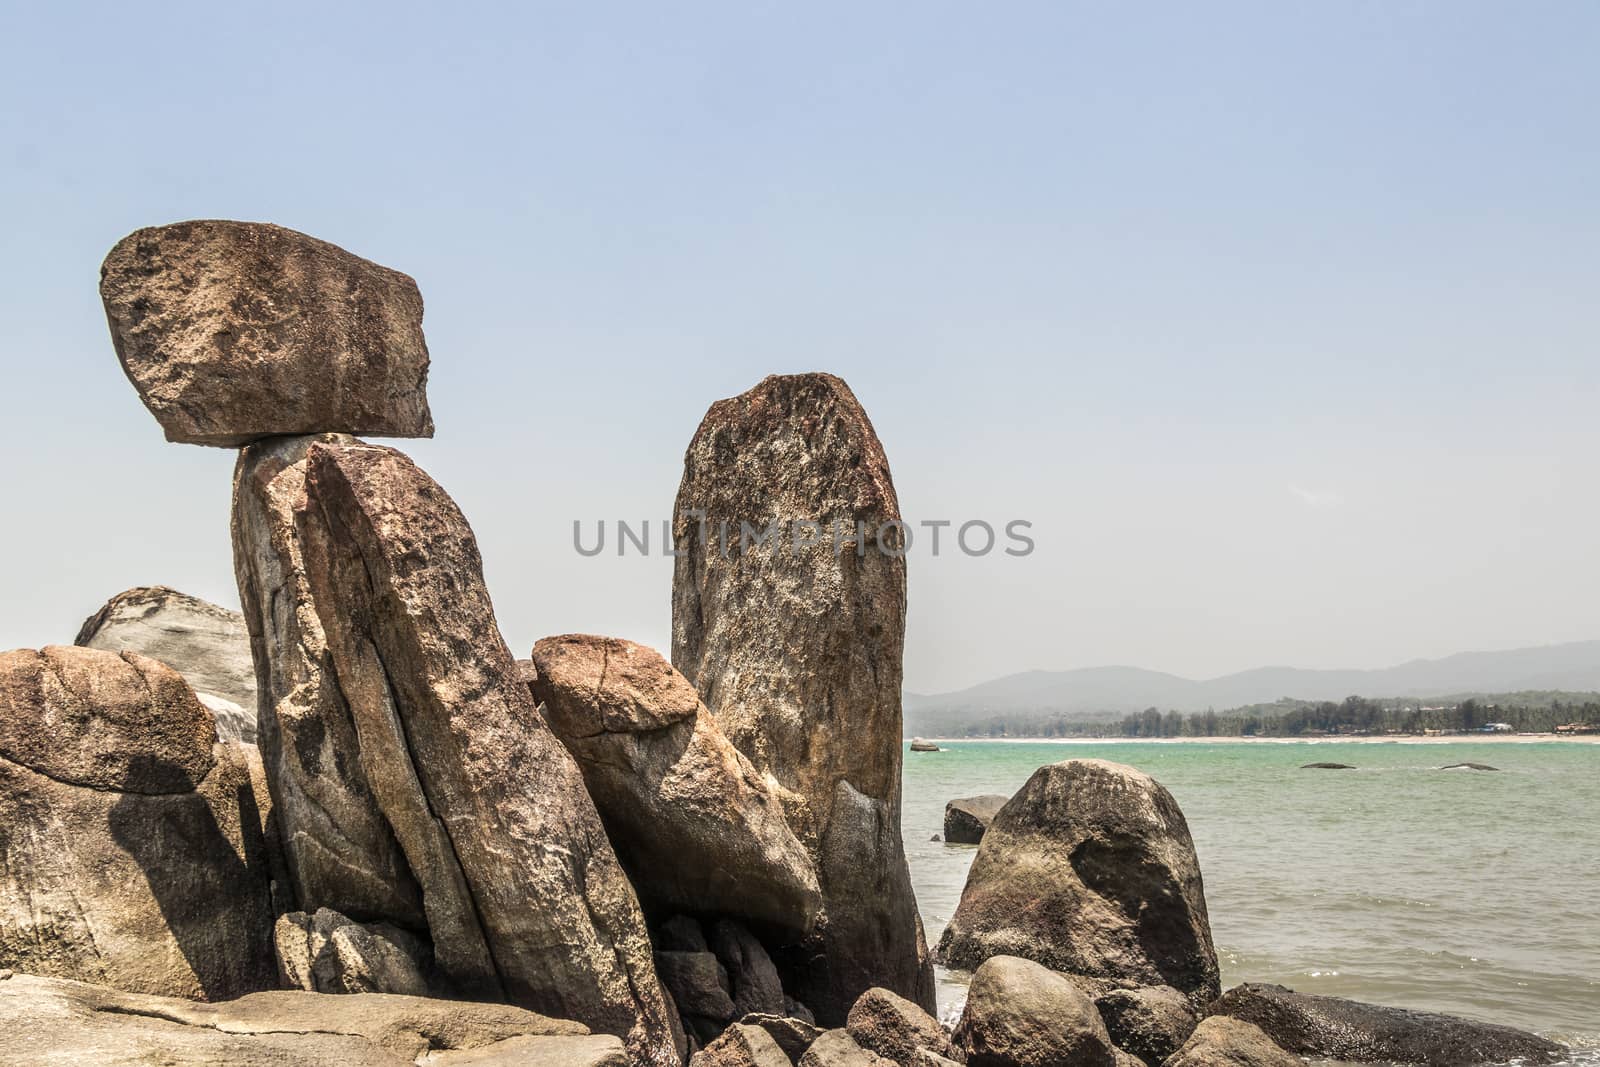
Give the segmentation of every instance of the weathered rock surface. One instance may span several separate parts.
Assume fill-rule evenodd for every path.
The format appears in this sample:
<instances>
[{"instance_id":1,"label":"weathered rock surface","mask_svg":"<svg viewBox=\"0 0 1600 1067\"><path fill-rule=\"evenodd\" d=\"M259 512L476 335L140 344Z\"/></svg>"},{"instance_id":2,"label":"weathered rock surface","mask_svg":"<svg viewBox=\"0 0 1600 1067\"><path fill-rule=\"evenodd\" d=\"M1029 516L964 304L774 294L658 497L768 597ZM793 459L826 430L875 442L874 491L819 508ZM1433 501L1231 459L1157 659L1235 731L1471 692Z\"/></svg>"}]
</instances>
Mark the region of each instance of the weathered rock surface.
<instances>
[{"instance_id":1,"label":"weathered rock surface","mask_svg":"<svg viewBox=\"0 0 1600 1067\"><path fill-rule=\"evenodd\" d=\"M821 899L811 858L787 824L778 793L731 744L686 679L651 648L618 639L578 634L543 639L533 647L533 691L543 706L547 723L575 758L613 845L647 911L658 915L686 909L735 916L802 934L813 926Z\"/></svg>"},{"instance_id":2,"label":"weathered rock surface","mask_svg":"<svg viewBox=\"0 0 1600 1067\"><path fill-rule=\"evenodd\" d=\"M1112 1043L1092 1000L1070 980L1030 960L998 955L984 962L973 975L963 1016L955 1031L954 1041L965 1050L968 1067L1058 1067L1067 1063L1077 1067L1115 1067Z\"/></svg>"},{"instance_id":3,"label":"weathered rock surface","mask_svg":"<svg viewBox=\"0 0 1600 1067\"><path fill-rule=\"evenodd\" d=\"M779 975L769 955L759 940L741 924L727 919L720 919L711 927L710 948L728 975L733 997L735 1018L750 1014L782 1014L785 1010L785 998Z\"/></svg>"},{"instance_id":4,"label":"weathered rock surface","mask_svg":"<svg viewBox=\"0 0 1600 1067\"><path fill-rule=\"evenodd\" d=\"M410 930L425 930L421 890L369 785L356 727L336 673L306 575L294 511L304 504L307 454L312 444L353 445L352 437L327 436L274 438L243 449L236 465L233 488L232 533L236 578L257 676L259 743L291 887L291 908L313 912L324 907L359 920L387 920Z\"/></svg>"},{"instance_id":5,"label":"weathered rock surface","mask_svg":"<svg viewBox=\"0 0 1600 1067\"><path fill-rule=\"evenodd\" d=\"M888 990L874 987L863 994L849 1012L846 1029L860 1046L903 1067L915 1067L919 1052L924 1051L949 1059L959 1060L962 1056L936 1018L913 1003Z\"/></svg>"},{"instance_id":6,"label":"weathered rock surface","mask_svg":"<svg viewBox=\"0 0 1600 1067\"><path fill-rule=\"evenodd\" d=\"M314 914L292 912L279 917L274 930L274 945L278 962L280 983L285 988L325 993L387 993L426 997L430 991L424 968L430 950L415 937L388 923L359 924L329 909L320 909Z\"/></svg>"},{"instance_id":7,"label":"weathered rock surface","mask_svg":"<svg viewBox=\"0 0 1600 1067\"><path fill-rule=\"evenodd\" d=\"M1040 768L996 816L979 847L956 913L940 941L940 954L952 966L970 968L994 955L1019 955L1060 971L1175 987L1199 1005L1218 995L1219 981L1199 867L1186 821L1169 791L1134 768L1101 760L1070 760Z\"/></svg>"},{"instance_id":8,"label":"weathered rock surface","mask_svg":"<svg viewBox=\"0 0 1600 1067\"><path fill-rule=\"evenodd\" d=\"M92 981L133 991L213 1000L272 986L270 865L242 748L218 744L212 718L177 671L144 656L77 647L0 652L0 965L51 976Z\"/></svg>"},{"instance_id":9,"label":"weathered rock surface","mask_svg":"<svg viewBox=\"0 0 1600 1067\"><path fill-rule=\"evenodd\" d=\"M132 588L116 595L84 622L73 644L116 652L132 651L160 661L180 673L216 718L219 740L256 743L256 683L247 630L240 613L163 586Z\"/></svg>"},{"instance_id":10,"label":"weathered rock surface","mask_svg":"<svg viewBox=\"0 0 1600 1067\"><path fill-rule=\"evenodd\" d=\"M261 992L223 1003L201 1004L170 998L131 994L82 983L17 974L0 982L0 1023L8 1037L0 1046L0 1065L7 1067L219 1067L413 1067L421 1063L458 1067L470 1064L499 1067L536 1063L544 1067L624 1067L622 1043L615 1037L588 1037L583 1026L507 1006L368 994L335 997L297 991Z\"/></svg>"},{"instance_id":11,"label":"weathered rock surface","mask_svg":"<svg viewBox=\"0 0 1600 1067\"><path fill-rule=\"evenodd\" d=\"M898 505L886 457L866 414L843 381L828 374L769 377L747 393L712 405L687 449L675 513L674 538L678 549L673 586L673 663L695 687L729 739L760 771L783 785L789 824L814 855L824 906L824 920L810 944L778 961L787 988L830 1024L840 1024L858 995L875 985L890 988L931 1010L934 983L906 867L900 830L901 688L906 592L906 568L897 533ZM741 522L763 530L771 521L786 525L762 547L740 545ZM809 538L809 521L821 525L815 545L795 547ZM845 532L843 552L835 552L831 530ZM726 555L719 535L724 522L731 534Z\"/></svg>"},{"instance_id":12,"label":"weathered rock surface","mask_svg":"<svg viewBox=\"0 0 1600 1067\"><path fill-rule=\"evenodd\" d=\"M1158 1067L1184 1044L1197 1025L1198 1015L1184 994L1168 986L1110 991L1096 998L1095 1003L1110 1036L1116 1046L1152 1067Z\"/></svg>"},{"instance_id":13,"label":"weathered rock surface","mask_svg":"<svg viewBox=\"0 0 1600 1067\"><path fill-rule=\"evenodd\" d=\"M1452 1067L1517 1060L1524 1063L1548 1063L1564 1051L1560 1045L1523 1031L1441 1014L1420 1012L1294 992L1279 985L1248 983L1229 990L1209 1010L1215 1016L1227 1016L1256 1025L1275 1043L1292 1053L1356 1062L1387 1062Z\"/></svg>"},{"instance_id":14,"label":"weathered rock surface","mask_svg":"<svg viewBox=\"0 0 1600 1067\"><path fill-rule=\"evenodd\" d=\"M922 738L914 738L911 742L909 747L911 752L936 752L941 751L940 745Z\"/></svg>"},{"instance_id":15,"label":"weathered rock surface","mask_svg":"<svg viewBox=\"0 0 1600 1067\"><path fill-rule=\"evenodd\" d=\"M778 1044L791 1061L798 1061L823 1031L810 1020L788 1016L765 1014L750 1014L739 1019L742 1024L758 1026L765 1030Z\"/></svg>"},{"instance_id":16,"label":"weathered rock surface","mask_svg":"<svg viewBox=\"0 0 1600 1067\"><path fill-rule=\"evenodd\" d=\"M170 441L234 448L268 436L331 432L429 438L434 430L425 391L429 359L422 331L423 302L413 279L303 234L268 224L205 220L137 230L113 247L102 266L100 290L118 357L128 377Z\"/></svg>"},{"instance_id":17,"label":"weathered rock surface","mask_svg":"<svg viewBox=\"0 0 1600 1067\"><path fill-rule=\"evenodd\" d=\"M717 1039L695 1054L689 1061L691 1067L792 1067L791 1060L768 1032L759 1026L744 1024L735 1024L726 1029Z\"/></svg>"},{"instance_id":18,"label":"weathered rock surface","mask_svg":"<svg viewBox=\"0 0 1600 1067\"><path fill-rule=\"evenodd\" d=\"M1302 1061L1273 1042L1268 1035L1252 1024L1223 1016L1213 1016L1203 1020L1182 1047L1165 1063L1164 1067L1303 1067Z\"/></svg>"},{"instance_id":19,"label":"weathered rock surface","mask_svg":"<svg viewBox=\"0 0 1600 1067\"><path fill-rule=\"evenodd\" d=\"M306 454L306 504L296 516L311 594L359 740L360 758L374 797L421 889L436 963L447 976L478 993L499 991L512 1002L627 1037L630 1053L640 1063L679 1063L673 1018L652 966L651 947L637 899L614 854L574 761L543 722L498 631L471 528L447 494L404 455L392 449L357 444L315 443Z\"/></svg>"},{"instance_id":20,"label":"weathered rock surface","mask_svg":"<svg viewBox=\"0 0 1600 1067\"><path fill-rule=\"evenodd\" d=\"M735 1009L729 980L725 970L714 955L709 952L657 952L655 956L655 965L661 982L671 995L680 1012L685 1016L698 1016L724 1025L734 1017Z\"/></svg>"},{"instance_id":21,"label":"weathered rock surface","mask_svg":"<svg viewBox=\"0 0 1600 1067\"><path fill-rule=\"evenodd\" d=\"M895 1067L891 1062L860 1046L844 1028L825 1031L817 1038L798 1062L798 1067Z\"/></svg>"},{"instance_id":22,"label":"weathered rock surface","mask_svg":"<svg viewBox=\"0 0 1600 1067\"><path fill-rule=\"evenodd\" d=\"M947 802L944 814L944 837L948 843L978 844L997 813L1010 798L1006 796L992 794L956 799Z\"/></svg>"}]
</instances>

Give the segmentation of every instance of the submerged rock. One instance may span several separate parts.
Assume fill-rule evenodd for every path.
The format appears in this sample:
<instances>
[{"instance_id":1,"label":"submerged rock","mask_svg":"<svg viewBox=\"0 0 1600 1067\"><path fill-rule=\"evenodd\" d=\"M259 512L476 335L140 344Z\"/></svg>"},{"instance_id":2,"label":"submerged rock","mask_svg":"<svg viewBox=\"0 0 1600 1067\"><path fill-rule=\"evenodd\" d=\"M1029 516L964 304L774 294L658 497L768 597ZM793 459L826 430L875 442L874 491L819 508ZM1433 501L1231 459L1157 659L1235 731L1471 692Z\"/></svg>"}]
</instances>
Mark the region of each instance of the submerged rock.
<instances>
[{"instance_id":1,"label":"submerged rock","mask_svg":"<svg viewBox=\"0 0 1600 1067\"><path fill-rule=\"evenodd\" d=\"M146 656L77 647L0 652L0 965L55 977L92 981L135 992L208 999L225 998L272 987L270 869L244 748L217 743L213 719L178 672Z\"/></svg>"},{"instance_id":2,"label":"submerged rock","mask_svg":"<svg viewBox=\"0 0 1600 1067\"><path fill-rule=\"evenodd\" d=\"M994 794L955 799L946 803L944 814L944 835L947 843L978 844L995 816L1010 798L1006 796Z\"/></svg>"},{"instance_id":3,"label":"submerged rock","mask_svg":"<svg viewBox=\"0 0 1600 1067\"><path fill-rule=\"evenodd\" d=\"M674 1023L651 962L651 947L636 897L615 857L576 763L542 721L497 627L472 530L450 497L409 459L393 449L360 444L316 443L306 452L305 503L296 515L311 596L359 741L359 754L374 796L423 892L424 913L439 969L468 989L627 1037L631 1056L643 1064L679 1063Z\"/></svg>"},{"instance_id":4,"label":"submerged rock","mask_svg":"<svg viewBox=\"0 0 1600 1067\"><path fill-rule=\"evenodd\" d=\"M954 1033L955 1043L965 1050L967 1067L1115 1067L1112 1042L1092 1000L1069 979L1029 960L1008 956L994 956L982 964L973 975L963 1015Z\"/></svg>"},{"instance_id":5,"label":"submerged rock","mask_svg":"<svg viewBox=\"0 0 1600 1067\"><path fill-rule=\"evenodd\" d=\"M1256 1025L1278 1044L1292 1053L1355 1062L1388 1062L1439 1067L1458 1067L1515 1060L1525 1063L1547 1063L1564 1053L1563 1047L1536 1035L1507 1027L1450 1016L1299 993L1277 985L1249 983L1229 989L1210 1009L1213 1015L1224 1015Z\"/></svg>"},{"instance_id":6,"label":"submerged rock","mask_svg":"<svg viewBox=\"0 0 1600 1067\"><path fill-rule=\"evenodd\" d=\"M1358 769L1353 765L1336 762L1314 762L1302 765L1301 769L1326 769L1330 770L1345 769Z\"/></svg>"},{"instance_id":7,"label":"submerged rock","mask_svg":"<svg viewBox=\"0 0 1600 1067\"><path fill-rule=\"evenodd\" d=\"M1473 762L1464 762L1442 766L1439 770L1449 770L1460 769L1480 771L1497 771L1500 769L1493 766L1481 763Z\"/></svg>"},{"instance_id":8,"label":"submerged rock","mask_svg":"<svg viewBox=\"0 0 1600 1067\"><path fill-rule=\"evenodd\" d=\"M132 588L116 595L84 622L73 644L116 652L131 651L158 660L182 674L200 700L215 715L219 740L256 744L256 679L244 618L239 613L163 586Z\"/></svg>"},{"instance_id":9,"label":"submerged rock","mask_svg":"<svg viewBox=\"0 0 1600 1067\"><path fill-rule=\"evenodd\" d=\"M1304 1067L1303 1061L1273 1042L1265 1032L1250 1023L1224 1016L1212 1016L1201 1021L1183 1046L1165 1063L1164 1067Z\"/></svg>"},{"instance_id":10,"label":"submerged rock","mask_svg":"<svg viewBox=\"0 0 1600 1067\"><path fill-rule=\"evenodd\" d=\"M947 964L968 969L995 955L1021 956L1061 971L1140 984L1173 986L1199 1004L1218 994L1219 981L1199 867L1186 821L1170 793L1147 775L1132 768L1101 760L1070 760L1040 768L996 816L980 846L957 909L938 947Z\"/></svg>"},{"instance_id":11,"label":"submerged rock","mask_svg":"<svg viewBox=\"0 0 1600 1067\"><path fill-rule=\"evenodd\" d=\"M301 233L268 224L205 220L141 229L113 247L102 266L100 289L118 358L145 405L159 421L169 441L235 448L267 436L335 432L401 437L432 437L433 427L425 390L429 359L421 327L424 306L413 279Z\"/></svg>"},{"instance_id":12,"label":"submerged rock","mask_svg":"<svg viewBox=\"0 0 1600 1067\"><path fill-rule=\"evenodd\" d=\"M612 843L646 909L656 915L686 910L733 916L803 934L814 924L821 899L812 860L785 820L780 795L727 739L688 681L651 648L618 639L578 634L543 639L534 646L532 690L543 706L547 723L577 761Z\"/></svg>"},{"instance_id":13,"label":"submerged rock","mask_svg":"<svg viewBox=\"0 0 1600 1067\"><path fill-rule=\"evenodd\" d=\"M823 900L823 921L812 942L778 962L788 988L829 1024L840 1024L857 997L873 985L889 988L931 1010L933 979L903 851L900 804L902 745L901 691L907 575L898 537L899 511L886 457L866 414L841 379L821 374L770 377L740 396L712 404L687 449L674 526L673 663L695 687L729 739L756 767L786 789L789 825L813 853ZM761 547L740 545L741 522L762 530L775 521L781 529ZM841 530L842 551L835 551L832 530ZM815 523L818 536L807 543L808 523Z\"/></svg>"}]
</instances>

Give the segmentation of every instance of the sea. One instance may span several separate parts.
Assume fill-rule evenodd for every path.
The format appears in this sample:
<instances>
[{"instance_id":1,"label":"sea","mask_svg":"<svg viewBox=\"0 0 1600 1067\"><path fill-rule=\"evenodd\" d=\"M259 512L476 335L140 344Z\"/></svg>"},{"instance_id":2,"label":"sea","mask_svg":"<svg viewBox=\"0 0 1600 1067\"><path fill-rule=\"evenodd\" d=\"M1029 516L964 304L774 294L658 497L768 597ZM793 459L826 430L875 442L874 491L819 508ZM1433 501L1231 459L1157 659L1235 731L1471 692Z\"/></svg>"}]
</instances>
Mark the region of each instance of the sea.
<instances>
[{"instance_id":1,"label":"sea","mask_svg":"<svg viewBox=\"0 0 1600 1067\"><path fill-rule=\"evenodd\" d=\"M1572 1064L1600 1065L1600 744L1518 741L1183 741L941 741L940 753L904 753L903 830L911 875L930 946L935 946L956 907L977 847L938 842L948 799L988 793L1012 795L1041 765L1074 758L1103 758L1139 768L1169 789L1185 814L1198 854L1224 988L1243 982L1272 982L1306 992L1459 1015L1534 1031L1573 1046ZM939 970L940 1015L949 1021L960 1014L968 974ZM1498 771L1440 770L1465 761L1492 765ZM1309 762L1345 762L1354 770L1300 769Z\"/></svg>"}]
</instances>

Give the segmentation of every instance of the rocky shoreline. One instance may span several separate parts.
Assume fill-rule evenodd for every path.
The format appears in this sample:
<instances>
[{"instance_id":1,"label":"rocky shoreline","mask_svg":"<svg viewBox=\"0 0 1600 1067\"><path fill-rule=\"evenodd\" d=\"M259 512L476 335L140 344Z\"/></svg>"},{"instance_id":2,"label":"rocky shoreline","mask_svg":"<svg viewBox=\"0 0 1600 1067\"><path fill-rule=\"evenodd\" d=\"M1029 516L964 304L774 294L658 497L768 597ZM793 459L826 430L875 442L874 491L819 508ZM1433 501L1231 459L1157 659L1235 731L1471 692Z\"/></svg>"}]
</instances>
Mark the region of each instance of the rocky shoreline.
<instances>
[{"instance_id":1,"label":"rocky shoreline","mask_svg":"<svg viewBox=\"0 0 1600 1067\"><path fill-rule=\"evenodd\" d=\"M904 554L864 550L901 516L886 453L845 382L826 374L775 376L710 407L689 443L678 494L671 659L622 638L575 634L544 638L518 660L501 637L471 526L445 490L401 451L357 436L431 437L422 298L411 278L294 231L263 224L201 220L138 231L117 244L102 267L101 293L121 367L170 441L238 450L230 526L242 614L160 587L122 592L86 622L75 645L0 652L0 1011L12 1031L0 1064L505 1065L682 1067L1196 1067L1295 1064L1304 1056L1435 1065L1553 1061L1562 1047L1516 1030L1250 986L1222 991L1198 862L1181 810L1160 783L1121 764L1075 759L1041 768L1016 795L952 802L946 837L982 843L938 958L975 972L965 1012L951 1031L936 1021L932 967L901 838L901 675L907 595ZM703 522L790 515L858 531L844 552L824 542L793 552L717 549L694 535Z\"/></svg>"}]
</instances>

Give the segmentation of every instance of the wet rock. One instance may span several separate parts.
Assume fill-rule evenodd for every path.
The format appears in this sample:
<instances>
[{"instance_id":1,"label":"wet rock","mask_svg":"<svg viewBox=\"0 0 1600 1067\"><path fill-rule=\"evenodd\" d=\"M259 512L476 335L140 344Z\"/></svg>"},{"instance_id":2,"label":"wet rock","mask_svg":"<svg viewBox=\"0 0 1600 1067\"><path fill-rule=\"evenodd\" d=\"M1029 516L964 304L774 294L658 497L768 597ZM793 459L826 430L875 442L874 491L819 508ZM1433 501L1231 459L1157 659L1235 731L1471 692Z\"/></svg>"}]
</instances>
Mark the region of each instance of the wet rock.
<instances>
[{"instance_id":1,"label":"wet rock","mask_svg":"<svg viewBox=\"0 0 1600 1067\"><path fill-rule=\"evenodd\" d=\"M223 1003L201 1004L170 998L130 994L87 984L19 974L0 985L0 1022L8 1036L0 1051L2 1067L147 1067L151 1064L225 1064L229 1067L408 1067L417 1063L509 1067L533 1062L545 1067L623 1067L622 1044L616 1037L586 1037L585 1027L508 1006L369 994L332 996L296 991L261 992ZM465 1054L516 1051L510 1041L520 1042L520 1058L465 1058ZM592 1051L588 1059L571 1058L581 1041Z\"/></svg>"},{"instance_id":2,"label":"wet rock","mask_svg":"<svg viewBox=\"0 0 1600 1067\"><path fill-rule=\"evenodd\" d=\"M784 993L778 973L769 955L758 939L739 923L723 919L714 924L710 939L711 949L727 973L731 986L736 1017L752 1014L782 1014L785 1010Z\"/></svg>"},{"instance_id":3,"label":"wet rock","mask_svg":"<svg viewBox=\"0 0 1600 1067\"><path fill-rule=\"evenodd\" d=\"M1096 998L1095 1003L1110 1036L1116 1046L1152 1067L1158 1067L1185 1043L1197 1024L1198 1015L1185 996L1171 986L1110 991Z\"/></svg>"},{"instance_id":4,"label":"wet rock","mask_svg":"<svg viewBox=\"0 0 1600 1067\"><path fill-rule=\"evenodd\" d=\"M973 797L955 799L947 802L944 814L944 831L946 841L951 843L978 844L995 816L1010 798L1002 795L982 795Z\"/></svg>"},{"instance_id":5,"label":"wet rock","mask_svg":"<svg viewBox=\"0 0 1600 1067\"><path fill-rule=\"evenodd\" d=\"M744 1024L735 1024L726 1029L717 1039L695 1054L689 1061L690 1067L792 1067L790 1058L767 1031L759 1026Z\"/></svg>"},{"instance_id":6,"label":"wet rock","mask_svg":"<svg viewBox=\"0 0 1600 1067\"><path fill-rule=\"evenodd\" d=\"M293 912L280 916L273 932L281 986L320 993L387 993L426 997L430 991L424 970L428 947L412 935L388 923L360 924L326 908L315 913Z\"/></svg>"},{"instance_id":7,"label":"wet rock","mask_svg":"<svg viewBox=\"0 0 1600 1067\"><path fill-rule=\"evenodd\" d=\"M1148 985L1172 985L1198 1004L1211 1000L1220 988L1198 861L1184 817L1169 792L1141 771L1102 760L1070 760L1040 768L996 816L979 847L957 910L940 943L940 953L951 966L969 968L1000 954L1027 957L1057 970Z\"/></svg>"},{"instance_id":8,"label":"wet rock","mask_svg":"<svg viewBox=\"0 0 1600 1067\"><path fill-rule=\"evenodd\" d=\"M136 231L114 246L102 266L100 289L117 354L128 377L170 441L235 448L267 436L333 432L402 437L432 437L433 427L425 390L429 359L421 327L423 304L414 280L303 234L273 225L224 221L191 221Z\"/></svg>"},{"instance_id":9,"label":"wet rock","mask_svg":"<svg viewBox=\"0 0 1600 1067\"><path fill-rule=\"evenodd\" d=\"M177 671L144 656L77 647L0 652L0 965L55 977L87 980L127 990L216 1000L272 986L270 867L242 746L217 744L213 719Z\"/></svg>"},{"instance_id":10,"label":"wet rock","mask_svg":"<svg viewBox=\"0 0 1600 1067\"><path fill-rule=\"evenodd\" d=\"M739 1020L742 1024L758 1026L765 1030L778 1044L791 1061L798 1061L823 1031L814 1025L814 1021L789 1015L751 1014L743 1017Z\"/></svg>"},{"instance_id":11,"label":"wet rock","mask_svg":"<svg viewBox=\"0 0 1600 1067\"><path fill-rule=\"evenodd\" d=\"M1258 1026L1272 1041L1292 1053L1355 1062L1388 1062L1436 1067L1456 1067L1518 1060L1524 1063L1547 1063L1563 1054L1563 1046L1516 1029L1449 1016L1298 993L1279 985L1248 983L1229 990L1209 1009L1214 1016L1229 1016Z\"/></svg>"},{"instance_id":12,"label":"wet rock","mask_svg":"<svg viewBox=\"0 0 1600 1067\"><path fill-rule=\"evenodd\" d=\"M862 1048L845 1029L827 1030L817 1038L798 1062L798 1067L893 1067L892 1062Z\"/></svg>"},{"instance_id":13,"label":"wet rock","mask_svg":"<svg viewBox=\"0 0 1600 1067\"><path fill-rule=\"evenodd\" d=\"M1462 769L1480 771L1498 771L1499 769L1493 766L1481 763L1473 762L1463 762L1442 766L1440 770Z\"/></svg>"},{"instance_id":14,"label":"wet rock","mask_svg":"<svg viewBox=\"0 0 1600 1067\"><path fill-rule=\"evenodd\" d=\"M901 689L907 576L898 533L898 504L883 450L864 411L843 381L827 374L771 377L739 396L712 405L687 449L674 524L673 663L695 687L727 736L758 770L782 785L789 825L813 853L823 898L824 920L810 943L777 960L787 986L829 1024L840 1024L858 995L875 985L890 988L931 1010L934 983L903 853L900 804L902 745ZM739 545L742 521L759 530L774 521L787 525L761 547ZM844 550L836 552L829 531L839 529ZM730 532L729 551L722 552L723 523Z\"/></svg>"},{"instance_id":15,"label":"wet rock","mask_svg":"<svg viewBox=\"0 0 1600 1067\"><path fill-rule=\"evenodd\" d=\"M948 1059L957 1059L961 1056L938 1020L915 1004L888 990L875 988L869 990L859 998L849 1013L846 1028L860 1046L903 1067L915 1067L918 1051L926 1051Z\"/></svg>"},{"instance_id":16,"label":"wet rock","mask_svg":"<svg viewBox=\"0 0 1600 1067\"><path fill-rule=\"evenodd\" d=\"M1356 769L1354 765L1335 762L1314 762L1302 765L1301 769L1326 769L1330 770L1347 769Z\"/></svg>"},{"instance_id":17,"label":"wet rock","mask_svg":"<svg viewBox=\"0 0 1600 1067\"><path fill-rule=\"evenodd\" d=\"M1251 1024L1224 1016L1213 1016L1202 1020L1181 1049L1165 1062L1164 1067L1303 1067L1302 1061L1276 1044L1263 1031Z\"/></svg>"},{"instance_id":18,"label":"wet rock","mask_svg":"<svg viewBox=\"0 0 1600 1067\"><path fill-rule=\"evenodd\" d=\"M973 975L964 1012L954 1034L954 1042L965 1051L967 1067L1057 1067L1066 1063L1078 1067L1115 1067L1111 1040L1092 1000L1068 979L1030 960L1007 956L994 956L982 964Z\"/></svg>"},{"instance_id":19,"label":"wet rock","mask_svg":"<svg viewBox=\"0 0 1600 1067\"><path fill-rule=\"evenodd\" d=\"M727 739L691 685L654 650L621 639L568 634L539 641L532 651L536 673L532 688L553 731L575 758L619 857L648 912L659 914L688 909L737 917L803 934L813 926L821 898L811 857L787 825L779 795Z\"/></svg>"},{"instance_id":20,"label":"wet rock","mask_svg":"<svg viewBox=\"0 0 1600 1067\"><path fill-rule=\"evenodd\" d=\"M679 1063L672 1016L651 964L651 947L636 896L621 870L575 763L541 719L497 628L472 531L450 497L409 459L393 449L357 444L316 443L306 452L305 505L295 514L312 598L360 742L359 753L372 793L420 886L436 964L453 981L477 995L500 994L514 1003L627 1037L630 1054L641 1063Z\"/></svg>"},{"instance_id":21,"label":"wet rock","mask_svg":"<svg viewBox=\"0 0 1600 1067\"><path fill-rule=\"evenodd\" d=\"M133 588L118 594L84 622L73 644L116 652L132 651L157 660L179 672L216 718L219 740L256 744L256 682L247 631L241 614L163 586Z\"/></svg>"}]
</instances>

